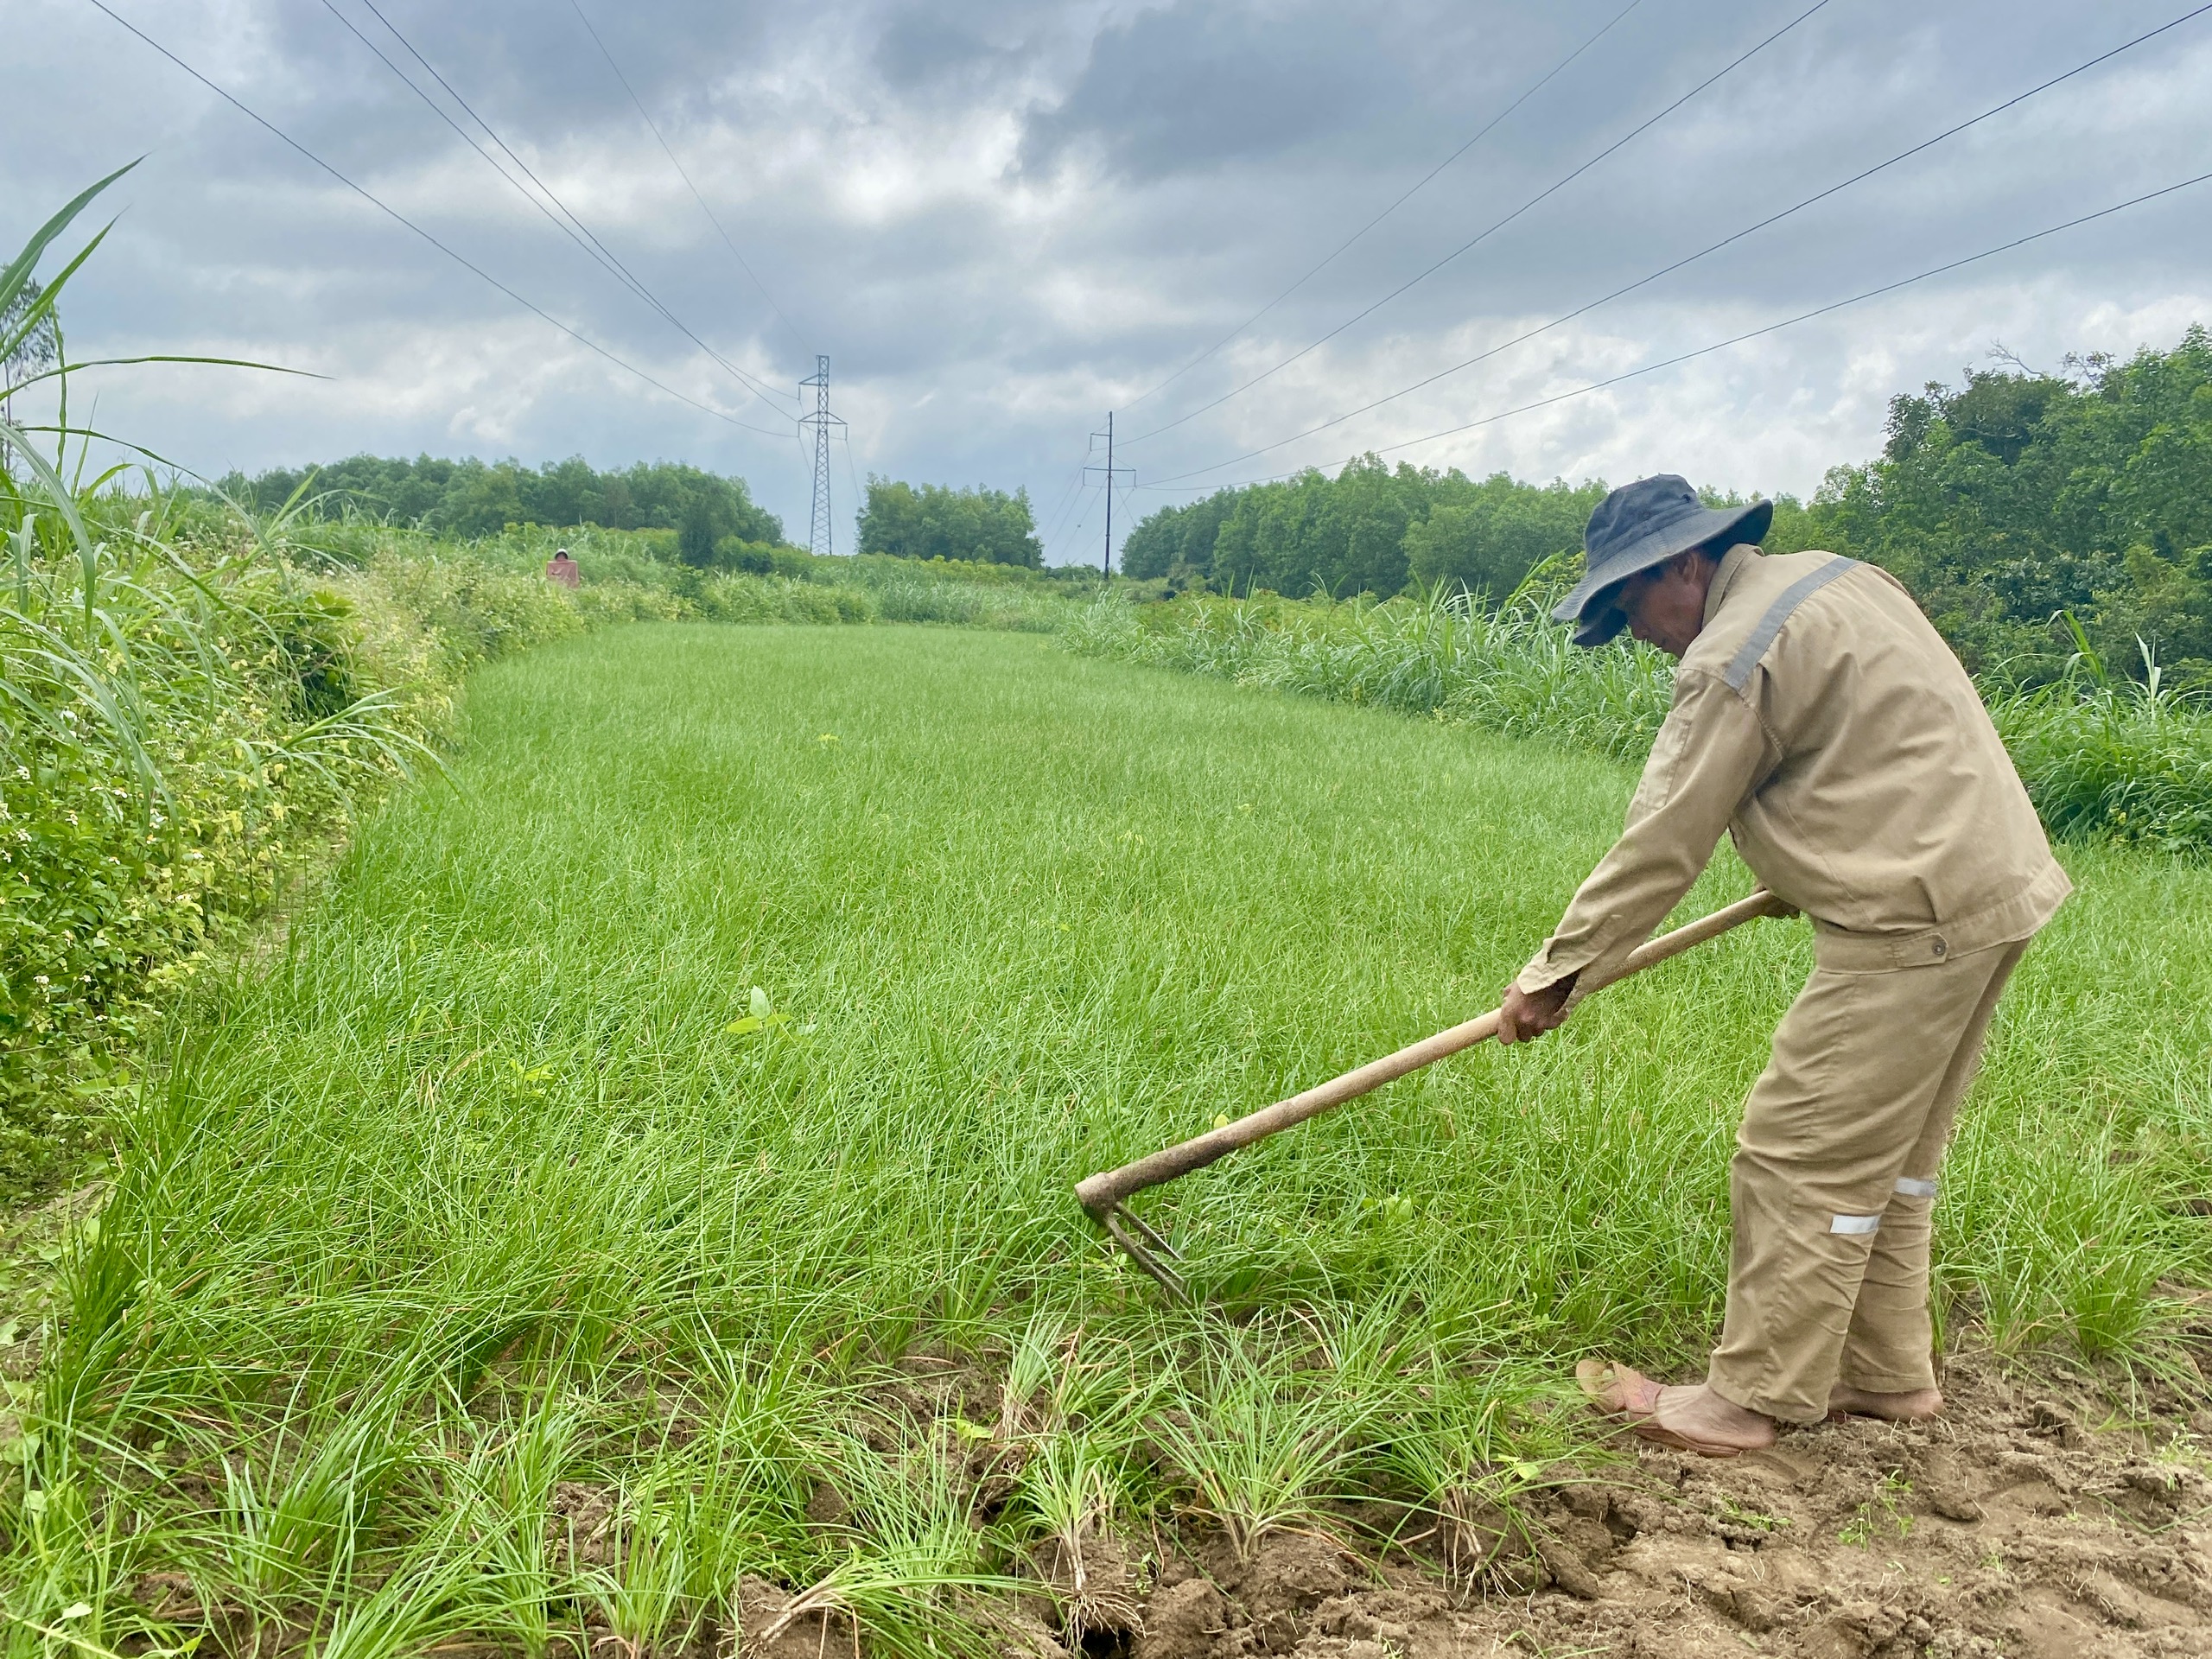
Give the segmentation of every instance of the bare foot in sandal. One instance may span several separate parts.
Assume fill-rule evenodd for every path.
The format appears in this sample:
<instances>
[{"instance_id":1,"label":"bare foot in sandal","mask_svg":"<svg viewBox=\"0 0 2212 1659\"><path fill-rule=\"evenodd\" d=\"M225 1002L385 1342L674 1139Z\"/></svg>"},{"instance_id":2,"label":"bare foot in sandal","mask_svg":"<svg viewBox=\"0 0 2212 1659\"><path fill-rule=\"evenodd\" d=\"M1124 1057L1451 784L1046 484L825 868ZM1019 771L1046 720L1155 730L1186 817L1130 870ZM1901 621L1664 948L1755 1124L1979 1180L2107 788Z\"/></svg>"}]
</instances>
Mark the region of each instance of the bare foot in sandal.
<instances>
[{"instance_id":1,"label":"bare foot in sandal","mask_svg":"<svg viewBox=\"0 0 2212 1659\"><path fill-rule=\"evenodd\" d=\"M1703 1386L1664 1387L1626 1366L1587 1358L1577 1364L1577 1384L1595 1409L1627 1421L1640 1437L1708 1457L1726 1458L1773 1445L1777 1433L1773 1421L1762 1414L1735 1405Z\"/></svg>"},{"instance_id":2,"label":"bare foot in sandal","mask_svg":"<svg viewBox=\"0 0 2212 1659\"><path fill-rule=\"evenodd\" d=\"M1665 1432L1664 1435L1646 1435L1708 1456L1731 1456L1773 1446L1777 1436L1774 1421L1764 1414L1743 1408L1701 1385L1662 1387L1649 1424Z\"/></svg>"},{"instance_id":3,"label":"bare foot in sandal","mask_svg":"<svg viewBox=\"0 0 2212 1659\"><path fill-rule=\"evenodd\" d=\"M1832 1389L1828 1402L1829 1414L1867 1416L1894 1422L1923 1422L1939 1414L1943 1401L1940 1390L1933 1388L1900 1392L1879 1392L1863 1390L1839 1382Z\"/></svg>"}]
</instances>

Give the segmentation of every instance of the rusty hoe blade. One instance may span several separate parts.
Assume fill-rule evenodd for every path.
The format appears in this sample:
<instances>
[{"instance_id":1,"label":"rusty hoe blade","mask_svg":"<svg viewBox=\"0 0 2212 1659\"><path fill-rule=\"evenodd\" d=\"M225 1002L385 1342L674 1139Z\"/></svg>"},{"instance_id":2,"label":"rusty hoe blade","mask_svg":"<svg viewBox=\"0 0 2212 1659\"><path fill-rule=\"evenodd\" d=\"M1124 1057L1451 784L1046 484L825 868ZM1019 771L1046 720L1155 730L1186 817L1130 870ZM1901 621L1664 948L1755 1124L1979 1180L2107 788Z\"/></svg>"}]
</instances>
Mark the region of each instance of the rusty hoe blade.
<instances>
[{"instance_id":1,"label":"rusty hoe blade","mask_svg":"<svg viewBox=\"0 0 2212 1659\"><path fill-rule=\"evenodd\" d=\"M1074 1188L1079 1202L1129 1258L1179 1301L1193 1300L1184 1279L1159 1259L1182 1260L1166 1239L1126 1207L1129 1197L1205 1166L1229 1154L1371 1091L1393 1080L1496 1035L1499 1012L1493 1010L1323 1084L1123 1166L1089 1176ZM1630 955L1617 972L1577 987L1582 996L1642 971L1756 918L1795 914L1792 907L1764 890L1648 942Z\"/></svg>"}]
</instances>

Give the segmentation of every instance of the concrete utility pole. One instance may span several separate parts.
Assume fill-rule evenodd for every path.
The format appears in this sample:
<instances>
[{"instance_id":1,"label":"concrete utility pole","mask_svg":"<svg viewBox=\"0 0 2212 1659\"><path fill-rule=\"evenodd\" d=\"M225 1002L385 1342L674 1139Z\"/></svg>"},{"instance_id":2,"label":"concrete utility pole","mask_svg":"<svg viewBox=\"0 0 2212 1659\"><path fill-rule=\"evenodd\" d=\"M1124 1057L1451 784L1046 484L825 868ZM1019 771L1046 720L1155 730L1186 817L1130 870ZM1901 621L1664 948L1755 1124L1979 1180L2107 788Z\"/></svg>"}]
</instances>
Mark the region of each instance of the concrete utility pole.
<instances>
[{"instance_id":1,"label":"concrete utility pole","mask_svg":"<svg viewBox=\"0 0 2212 1659\"><path fill-rule=\"evenodd\" d=\"M1094 431L1092 435L1094 454L1098 439L1103 438L1106 448L1106 463L1104 467L1085 466L1085 473L1102 472L1105 474L1106 506L1104 549L1102 567L1103 575L1110 580L1110 563L1113 549L1112 527L1113 492L1117 473L1134 476L1134 468L1116 468L1114 463L1114 414L1109 410L1106 426L1103 432Z\"/></svg>"},{"instance_id":2,"label":"concrete utility pole","mask_svg":"<svg viewBox=\"0 0 2212 1659\"><path fill-rule=\"evenodd\" d=\"M810 387L816 391L815 410L801 418L799 425L814 429L812 504L810 550L817 554L828 555L834 551L831 511L830 455L832 428L843 428L847 423L830 410L830 358L818 353L817 374L799 384L803 391Z\"/></svg>"}]
</instances>

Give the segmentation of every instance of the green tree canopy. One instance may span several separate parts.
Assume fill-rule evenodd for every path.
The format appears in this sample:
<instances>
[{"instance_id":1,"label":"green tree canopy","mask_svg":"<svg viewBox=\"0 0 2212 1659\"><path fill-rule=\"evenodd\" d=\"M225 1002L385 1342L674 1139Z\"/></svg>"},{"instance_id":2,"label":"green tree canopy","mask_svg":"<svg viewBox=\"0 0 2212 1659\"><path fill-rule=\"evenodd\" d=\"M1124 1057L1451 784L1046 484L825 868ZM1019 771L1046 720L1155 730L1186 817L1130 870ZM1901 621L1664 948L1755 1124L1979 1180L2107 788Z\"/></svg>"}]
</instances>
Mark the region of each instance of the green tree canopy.
<instances>
[{"instance_id":1,"label":"green tree canopy","mask_svg":"<svg viewBox=\"0 0 2212 1659\"><path fill-rule=\"evenodd\" d=\"M965 560L1036 568L1042 565L1042 545L1036 535L1027 490L1008 493L983 487L960 490L933 485L917 486L870 475L866 505L859 521L859 551L900 557Z\"/></svg>"},{"instance_id":2,"label":"green tree canopy","mask_svg":"<svg viewBox=\"0 0 2212 1659\"><path fill-rule=\"evenodd\" d=\"M1124 574L1139 578L1193 576L1224 592L1245 593L1260 587L1300 597L1319 590L1340 596L1365 593L1386 598L1412 584L1458 583L1502 597L1546 556L1580 549L1582 524L1605 487L1601 484L1530 486L1498 473L1478 484L1456 469L1443 473L1401 463L1393 470L1372 455L1353 461L1333 478L1313 469L1287 480L1224 490L1198 502L1157 511L1133 530L1122 550Z\"/></svg>"},{"instance_id":3,"label":"green tree canopy","mask_svg":"<svg viewBox=\"0 0 2212 1659\"><path fill-rule=\"evenodd\" d=\"M2058 614L2073 614L2113 670L2140 669L2139 639L2184 679L2212 679L2212 340L2196 326L2170 352L2143 349L2131 358L2069 360L2063 374L1970 370L1957 388L1936 383L1891 401L1885 450L1875 461L1834 470L1809 508L1810 531L1825 544L1884 564L1904 580L1971 665L2031 680L2055 671L2073 647Z\"/></svg>"},{"instance_id":4,"label":"green tree canopy","mask_svg":"<svg viewBox=\"0 0 2212 1659\"><path fill-rule=\"evenodd\" d=\"M1892 400L1883 454L1860 465L1837 467L1808 504L1779 496L1770 550L1823 547L1880 563L1902 579L1972 669L2031 683L2062 673L2076 646L2065 617L2078 621L2110 670L2139 673L2145 646L2178 683L2212 685L2212 339L2197 326L2171 350L2068 361L2059 374L2011 367L1968 371L1956 387L1936 383ZM1287 480L1235 488L1150 514L1129 535L1122 556L1128 575L1201 581L1219 592L1393 595L1411 585L1457 584L1502 598L1544 556L1579 550L1583 523L1606 488L1603 483L1528 485L1500 474L1477 482L1459 473L1385 466L1369 455L1332 477L1313 469Z\"/></svg>"}]
</instances>

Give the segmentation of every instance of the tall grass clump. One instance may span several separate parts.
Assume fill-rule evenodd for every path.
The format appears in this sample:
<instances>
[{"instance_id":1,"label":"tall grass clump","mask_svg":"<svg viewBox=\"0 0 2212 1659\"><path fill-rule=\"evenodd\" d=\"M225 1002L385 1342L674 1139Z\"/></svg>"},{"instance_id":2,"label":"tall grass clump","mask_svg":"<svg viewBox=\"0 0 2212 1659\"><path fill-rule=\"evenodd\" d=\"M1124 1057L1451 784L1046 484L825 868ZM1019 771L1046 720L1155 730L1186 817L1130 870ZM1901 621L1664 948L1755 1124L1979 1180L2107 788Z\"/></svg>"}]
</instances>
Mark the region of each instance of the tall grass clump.
<instances>
[{"instance_id":1,"label":"tall grass clump","mask_svg":"<svg viewBox=\"0 0 2212 1659\"><path fill-rule=\"evenodd\" d=\"M168 498L151 480L136 498L105 496L105 478L73 488L20 440L0 490L7 572L0 604L0 1191L22 1191L82 1148L75 1132L98 1103L128 1084L123 1057L144 1034L151 999L191 970L211 931L269 905L291 854L332 834L358 794L409 771L447 711L440 696L410 692L412 639L360 632L347 596L299 578L252 537L187 550L171 539Z\"/></svg>"},{"instance_id":2,"label":"tall grass clump","mask_svg":"<svg viewBox=\"0 0 2212 1659\"><path fill-rule=\"evenodd\" d=\"M2201 855L2212 848L2212 696L2176 690L2164 683L2161 668L2145 646L2143 678L2134 681L2113 675L2070 617L2077 649L2063 677L2033 689L1992 698L1992 713L2042 818L2056 835L2078 840L2101 839Z\"/></svg>"},{"instance_id":3,"label":"tall grass clump","mask_svg":"<svg viewBox=\"0 0 2212 1659\"><path fill-rule=\"evenodd\" d=\"M1076 650L1353 703L1379 706L1514 736L1561 742L1622 760L1637 760L1648 748L1669 706L1672 677L1662 658L1640 645L1599 653L1576 650L1548 615L1560 581L1556 562L1541 568L1499 607L1464 590L1371 601L1197 599L1135 608L1104 599L1085 610L1067 632Z\"/></svg>"}]
</instances>

